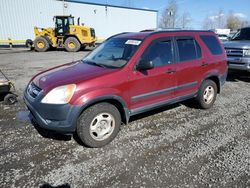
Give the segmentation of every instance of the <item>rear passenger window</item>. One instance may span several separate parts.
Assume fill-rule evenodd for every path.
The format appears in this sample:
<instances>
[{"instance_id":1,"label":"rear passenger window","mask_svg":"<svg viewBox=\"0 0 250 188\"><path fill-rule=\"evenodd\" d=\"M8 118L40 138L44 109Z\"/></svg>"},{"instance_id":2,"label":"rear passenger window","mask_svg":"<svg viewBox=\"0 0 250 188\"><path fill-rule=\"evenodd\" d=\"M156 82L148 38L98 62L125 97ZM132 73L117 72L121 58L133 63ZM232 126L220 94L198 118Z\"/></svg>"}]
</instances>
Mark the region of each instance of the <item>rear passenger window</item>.
<instances>
[{"instance_id":1,"label":"rear passenger window","mask_svg":"<svg viewBox=\"0 0 250 188\"><path fill-rule=\"evenodd\" d=\"M152 61L155 67L163 66L169 64L173 63L172 42L171 40L160 40L162 41L157 41L151 44L149 48L146 50L142 56L142 59L149 60L147 61Z\"/></svg>"},{"instance_id":2,"label":"rear passenger window","mask_svg":"<svg viewBox=\"0 0 250 188\"><path fill-rule=\"evenodd\" d=\"M223 53L221 46L215 36L209 35L204 35L200 36L200 37L205 44L213 55L218 55Z\"/></svg>"},{"instance_id":3,"label":"rear passenger window","mask_svg":"<svg viewBox=\"0 0 250 188\"><path fill-rule=\"evenodd\" d=\"M201 49L197 42L194 39L190 38L188 39L177 39L177 43L179 55L179 60L182 61L188 61L197 59L201 58Z\"/></svg>"}]
</instances>

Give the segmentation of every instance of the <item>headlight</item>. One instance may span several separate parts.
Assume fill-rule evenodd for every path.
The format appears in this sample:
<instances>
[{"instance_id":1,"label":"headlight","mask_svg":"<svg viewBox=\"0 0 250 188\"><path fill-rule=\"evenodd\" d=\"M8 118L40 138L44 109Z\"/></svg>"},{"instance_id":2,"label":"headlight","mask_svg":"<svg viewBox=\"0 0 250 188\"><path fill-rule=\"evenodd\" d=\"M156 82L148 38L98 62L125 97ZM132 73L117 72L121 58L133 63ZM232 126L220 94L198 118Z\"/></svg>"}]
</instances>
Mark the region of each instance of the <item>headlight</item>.
<instances>
[{"instance_id":1,"label":"headlight","mask_svg":"<svg viewBox=\"0 0 250 188\"><path fill-rule=\"evenodd\" d=\"M249 49L245 50L244 56L245 55L246 56L250 56L250 49Z\"/></svg>"},{"instance_id":2,"label":"headlight","mask_svg":"<svg viewBox=\"0 0 250 188\"><path fill-rule=\"evenodd\" d=\"M69 85L61 86L57 87L52 90L42 99L42 103L53 104L67 104L71 99L75 91L76 87L76 85L75 84L71 84Z\"/></svg>"}]
</instances>

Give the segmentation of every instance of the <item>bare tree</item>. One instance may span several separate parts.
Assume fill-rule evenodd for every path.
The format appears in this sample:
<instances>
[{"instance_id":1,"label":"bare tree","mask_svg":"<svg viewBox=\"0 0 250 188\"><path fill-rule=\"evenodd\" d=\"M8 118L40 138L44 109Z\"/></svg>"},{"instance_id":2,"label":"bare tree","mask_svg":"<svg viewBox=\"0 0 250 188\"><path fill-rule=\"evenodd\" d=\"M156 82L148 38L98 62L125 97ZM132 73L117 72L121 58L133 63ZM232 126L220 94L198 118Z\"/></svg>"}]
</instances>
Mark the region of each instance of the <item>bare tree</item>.
<instances>
[{"instance_id":1,"label":"bare tree","mask_svg":"<svg viewBox=\"0 0 250 188\"><path fill-rule=\"evenodd\" d=\"M224 28L225 28L225 13L224 15L223 10L220 9L216 14L211 16L211 15L206 17L203 23L203 28L206 29Z\"/></svg>"},{"instance_id":2,"label":"bare tree","mask_svg":"<svg viewBox=\"0 0 250 188\"><path fill-rule=\"evenodd\" d=\"M163 10L162 17L160 23L160 27L165 28L172 28L176 27L178 18L178 6L176 0L170 0L167 6L164 11Z\"/></svg>"},{"instance_id":3,"label":"bare tree","mask_svg":"<svg viewBox=\"0 0 250 188\"><path fill-rule=\"evenodd\" d=\"M236 16L231 12L230 13L227 18L227 28L231 29L232 30L236 30L240 28L242 23L238 17Z\"/></svg>"},{"instance_id":4,"label":"bare tree","mask_svg":"<svg viewBox=\"0 0 250 188\"><path fill-rule=\"evenodd\" d=\"M184 12L181 16L179 20L179 24L181 28L184 28L182 29L188 28L188 26L192 20L190 15L189 12Z\"/></svg>"},{"instance_id":5,"label":"bare tree","mask_svg":"<svg viewBox=\"0 0 250 188\"><path fill-rule=\"evenodd\" d=\"M215 20L217 28L225 28L225 15L222 9L221 8L218 12L218 15L217 15Z\"/></svg>"},{"instance_id":6,"label":"bare tree","mask_svg":"<svg viewBox=\"0 0 250 188\"><path fill-rule=\"evenodd\" d=\"M207 30L211 29L215 29L215 26L216 28L213 18L212 20L210 16L207 16L203 22L203 29Z\"/></svg>"},{"instance_id":7,"label":"bare tree","mask_svg":"<svg viewBox=\"0 0 250 188\"><path fill-rule=\"evenodd\" d=\"M241 28L245 27L249 27L250 26L250 22L245 20L246 21L242 21L241 24Z\"/></svg>"}]
</instances>

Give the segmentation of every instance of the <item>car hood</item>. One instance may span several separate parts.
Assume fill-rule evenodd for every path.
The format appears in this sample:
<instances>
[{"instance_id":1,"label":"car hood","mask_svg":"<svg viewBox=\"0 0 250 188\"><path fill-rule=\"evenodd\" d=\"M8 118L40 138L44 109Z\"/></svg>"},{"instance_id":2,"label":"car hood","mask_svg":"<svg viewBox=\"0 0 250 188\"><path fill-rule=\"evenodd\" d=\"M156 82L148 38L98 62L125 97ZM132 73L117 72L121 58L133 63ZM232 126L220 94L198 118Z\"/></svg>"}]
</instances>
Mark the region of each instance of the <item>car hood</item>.
<instances>
[{"instance_id":1,"label":"car hood","mask_svg":"<svg viewBox=\"0 0 250 188\"><path fill-rule=\"evenodd\" d=\"M235 40L236 41L228 41L223 43L224 47L227 48L236 48L249 49L250 47L250 40L244 40L240 41L239 39L239 41Z\"/></svg>"},{"instance_id":2,"label":"car hood","mask_svg":"<svg viewBox=\"0 0 250 188\"><path fill-rule=\"evenodd\" d=\"M83 61L79 61L75 62L56 67L40 73L37 75L32 79L33 83L46 92L56 87L69 84L75 84L94 78L117 71L117 69L110 69L87 64L82 62Z\"/></svg>"}]
</instances>

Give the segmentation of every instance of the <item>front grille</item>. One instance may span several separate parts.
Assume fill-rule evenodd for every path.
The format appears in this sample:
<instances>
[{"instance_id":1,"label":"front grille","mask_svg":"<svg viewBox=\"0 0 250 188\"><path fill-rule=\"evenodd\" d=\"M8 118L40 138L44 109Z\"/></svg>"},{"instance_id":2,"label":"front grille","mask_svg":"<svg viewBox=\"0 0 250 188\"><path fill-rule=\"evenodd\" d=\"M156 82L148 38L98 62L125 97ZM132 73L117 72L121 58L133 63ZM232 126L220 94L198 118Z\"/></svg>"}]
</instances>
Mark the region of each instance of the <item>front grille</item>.
<instances>
[{"instance_id":1,"label":"front grille","mask_svg":"<svg viewBox=\"0 0 250 188\"><path fill-rule=\"evenodd\" d=\"M244 55L244 50L239 48L225 48L226 50L227 56L238 57L243 57Z\"/></svg>"},{"instance_id":2,"label":"front grille","mask_svg":"<svg viewBox=\"0 0 250 188\"><path fill-rule=\"evenodd\" d=\"M230 65L245 65L245 63L240 62L234 63L236 62L229 62Z\"/></svg>"},{"instance_id":3,"label":"front grille","mask_svg":"<svg viewBox=\"0 0 250 188\"><path fill-rule=\"evenodd\" d=\"M30 96L34 98L36 98L40 92L42 90L32 82L32 83L29 84L27 91Z\"/></svg>"}]
</instances>

